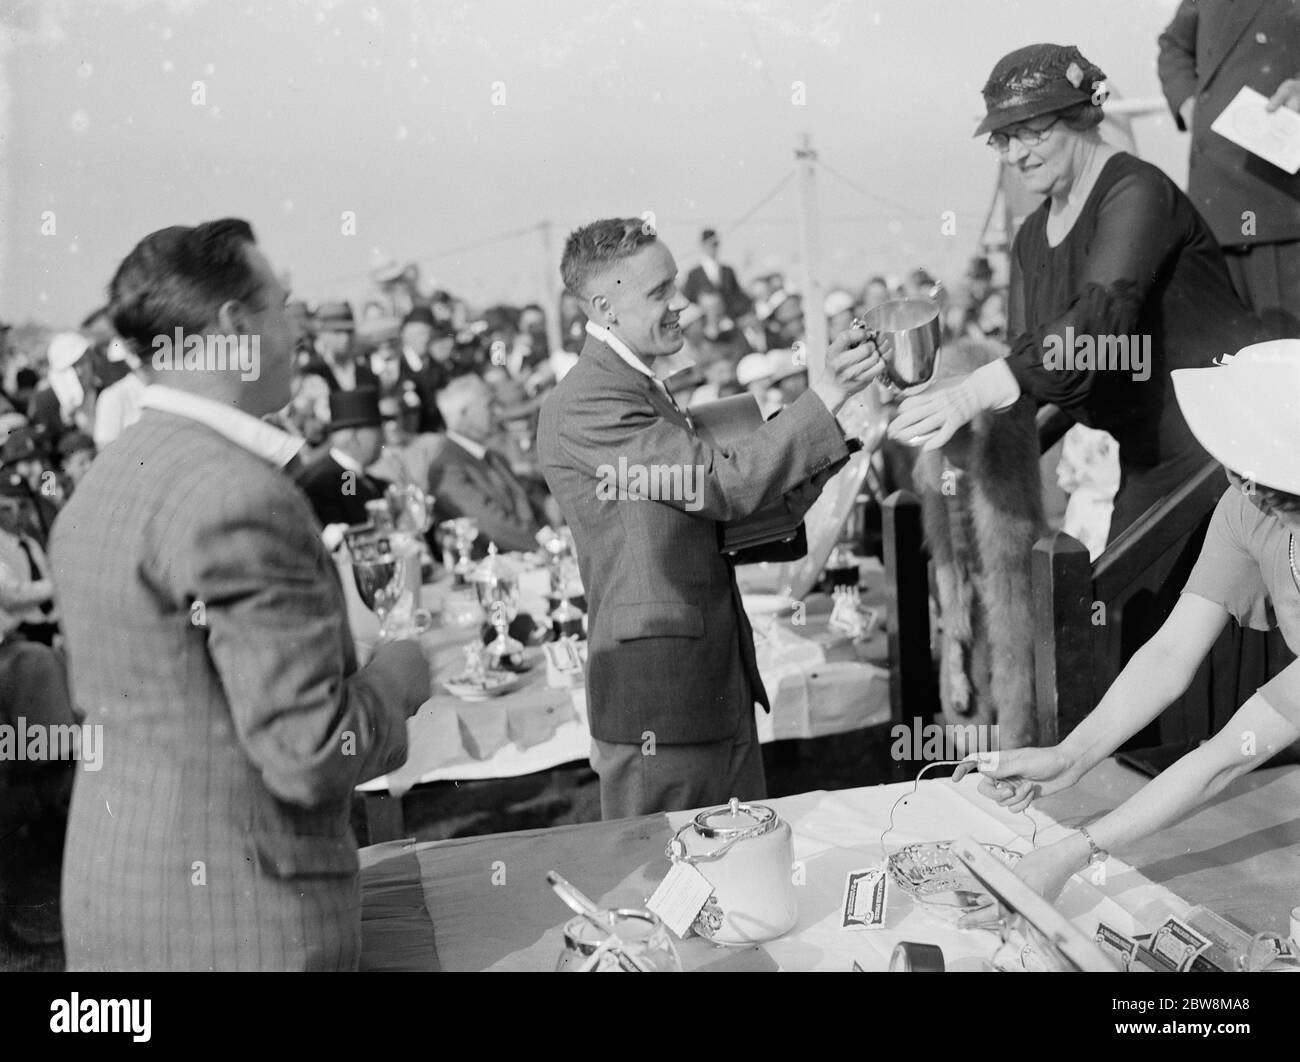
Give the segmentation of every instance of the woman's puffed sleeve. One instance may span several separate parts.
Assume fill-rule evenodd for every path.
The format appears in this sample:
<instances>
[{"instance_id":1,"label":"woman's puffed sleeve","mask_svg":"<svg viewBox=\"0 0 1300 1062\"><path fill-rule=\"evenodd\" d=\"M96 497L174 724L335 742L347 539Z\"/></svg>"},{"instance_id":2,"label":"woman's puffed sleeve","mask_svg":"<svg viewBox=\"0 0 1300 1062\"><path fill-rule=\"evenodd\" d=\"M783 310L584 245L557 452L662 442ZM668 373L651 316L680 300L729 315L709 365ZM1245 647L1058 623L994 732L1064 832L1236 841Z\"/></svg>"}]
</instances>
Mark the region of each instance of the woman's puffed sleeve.
<instances>
[{"instance_id":1,"label":"woman's puffed sleeve","mask_svg":"<svg viewBox=\"0 0 1300 1062\"><path fill-rule=\"evenodd\" d=\"M1087 399L1095 370L1073 368L1066 349L1067 337L1093 336L1094 346L1102 336L1127 336L1135 333L1145 298L1181 243L1174 217L1176 205L1172 189L1155 175L1134 172L1121 178L1105 192L1098 207L1098 221L1079 286L1064 313L1052 320L1034 325L1012 315L1012 352L1006 360L1023 391L1068 410L1079 406ZM1013 309L1024 296L1013 294Z\"/></svg>"}]
</instances>

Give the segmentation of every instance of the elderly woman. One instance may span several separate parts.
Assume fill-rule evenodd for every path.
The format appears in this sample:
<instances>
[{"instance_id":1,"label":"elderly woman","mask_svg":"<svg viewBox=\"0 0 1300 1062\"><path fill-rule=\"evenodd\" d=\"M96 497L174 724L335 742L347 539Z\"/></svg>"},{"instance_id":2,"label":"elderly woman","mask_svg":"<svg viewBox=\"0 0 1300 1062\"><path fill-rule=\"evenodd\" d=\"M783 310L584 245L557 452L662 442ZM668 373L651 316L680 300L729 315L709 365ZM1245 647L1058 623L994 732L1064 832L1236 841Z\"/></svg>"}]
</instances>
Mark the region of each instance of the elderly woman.
<instances>
[{"instance_id":1,"label":"elderly woman","mask_svg":"<svg viewBox=\"0 0 1300 1062\"><path fill-rule=\"evenodd\" d=\"M988 113L977 131L1032 191L1048 197L1020 228L1012 251L1008 356L978 369L953 386L906 397L889 431L892 438L937 449L980 411L1007 408L1024 392L1061 408L1079 423L1107 431L1118 441L1121 480L1110 527L1111 539L1208 460L1189 432L1170 390L1171 369L1211 365L1214 358L1266 337L1233 290L1222 253L1207 226L1186 197L1161 170L1105 143L1099 134L1106 75L1072 46L1037 44L1012 52L997 63L983 91Z\"/></svg>"}]
</instances>

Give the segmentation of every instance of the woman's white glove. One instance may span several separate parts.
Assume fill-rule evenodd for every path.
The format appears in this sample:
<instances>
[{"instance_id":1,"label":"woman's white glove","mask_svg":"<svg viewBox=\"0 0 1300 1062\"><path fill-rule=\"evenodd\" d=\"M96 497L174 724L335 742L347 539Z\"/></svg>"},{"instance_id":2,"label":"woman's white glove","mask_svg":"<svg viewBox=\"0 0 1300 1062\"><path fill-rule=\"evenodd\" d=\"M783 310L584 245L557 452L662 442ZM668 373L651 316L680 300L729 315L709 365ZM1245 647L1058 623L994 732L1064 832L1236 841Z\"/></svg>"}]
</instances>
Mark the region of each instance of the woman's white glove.
<instances>
[{"instance_id":1,"label":"woman's white glove","mask_svg":"<svg viewBox=\"0 0 1300 1062\"><path fill-rule=\"evenodd\" d=\"M957 431L975 418L981 411L1001 409L1014 403L1021 394L1018 382L1003 359L999 358L967 375L953 385L904 398L888 432L890 438L912 445L922 445L925 452L938 449L948 442Z\"/></svg>"}]
</instances>

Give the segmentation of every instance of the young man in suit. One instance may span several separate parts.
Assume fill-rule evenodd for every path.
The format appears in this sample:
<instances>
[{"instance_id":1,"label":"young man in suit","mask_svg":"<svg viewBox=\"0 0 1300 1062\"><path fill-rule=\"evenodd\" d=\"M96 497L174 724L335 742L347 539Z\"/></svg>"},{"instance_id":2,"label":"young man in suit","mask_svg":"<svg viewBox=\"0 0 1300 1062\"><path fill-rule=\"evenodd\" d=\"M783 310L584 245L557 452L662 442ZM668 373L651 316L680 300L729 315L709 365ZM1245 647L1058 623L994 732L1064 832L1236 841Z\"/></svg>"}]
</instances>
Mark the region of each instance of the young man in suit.
<instances>
[{"instance_id":1,"label":"young man in suit","mask_svg":"<svg viewBox=\"0 0 1300 1062\"><path fill-rule=\"evenodd\" d=\"M445 329L440 328L429 307L417 306L408 313L402 323L400 332L401 352L399 365L398 386L403 404L412 404L415 423L413 429L417 434L443 431L444 423L437 404L437 393L446 381L447 375L443 365L433 358L431 351L435 336L444 337ZM411 394L418 400L418 405L410 401Z\"/></svg>"},{"instance_id":2,"label":"young man in suit","mask_svg":"<svg viewBox=\"0 0 1300 1062\"><path fill-rule=\"evenodd\" d=\"M640 219L607 219L579 228L568 239L561 266L566 288L580 299L588 318L588 338L578 362L542 404L537 447L547 481L572 530L589 608L588 706L605 819L762 797L766 786L756 732L755 703L769 707L731 561L719 552L718 527L784 496L792 511L803 513L850 453L835 415L848 397L877 376L884 366L863 331L844 333L827 350L825 370L805 394L751 436L743 447L713 449L700 438L652 370L656 358L676 353L684 345L678 317L688 302L677 289L677 267L669 250Z\"/></svg>"},{"instance_id":3,"label":"young man in suit","mask_svg":"<svg viewBox=\"0 0 1300 1062\"><path fill-rule=\"evenodd\" d=\"M475 551L485 551L490 540L502 551L530 551L538 548L535 536L542 524L526 489L504 456L487 445L493 431L492 393L488 384L476 374L466 373L452 378L437 398L446 427L445 444L431 466L429 490L433 493L439 521L463 516L476 519L480 533Z\"/></svg>"},{"instance_id":4,"label":"young man in suit","mask_svg":"<svg viewBox=\"0 0 1300 1062\"><path fill-rule=\"evenodd\" d=\"M714 292L722 298L725 314L735 322L754 310L753 302L741 287L733 268L718 262L719 240L717 233L712 229L704 229L701 235L701 263L690 270L682 287L682 292L691 302L699 303L701 295Z\"/></svg>"},{"instance_id":5,"label":"young man in suit","mask_svg":"<svg viewBox=\"0 0 1300 1062\"><path fill-rule=\"evenodd\" d=\"M368 521L367 502L383 498L388 482L366 471L380 456L383 444L382 417L377 393L373 388L355 391L334 391L330 395L329 450L300 473L298 481L323 528L331 524L361 525Z\"/></svg>"},{"instance_id":6,"label":"young man in suit","mask_svg":"<svg viewBox=\"0 0 1300 1062\"><path fill-rule=\"evenodd\" d=\"M356 969L361 948L358 854L348 819L355 785L398 767L406 755L406 719L429 694L429 672L418 646L410 640L379 644L366 667L358 669L340 582L305 498L285 472L302 443L260 419L289 400L294 334L283 307L287 295L245 221L224 220L157 231L140 242L118 268L110 287L113 322L140 351L179 330L202 341L204 357L151 365L141 418L97 459L55 524L50 558L63 615L74 703L103 734L102 768L78 773L69 819L62 886L65 939L70 970L201 970ZM233 370L213 356L219 343L258 351L254 371Z\"/></svg>"},{"instance_id":7,"label":"young man in suit","mask_svg":"<svg viewBox=\"0 0 1300 1062\"><path fill-rule=\"evenodd\" d=\"M1188 194L1225 251L1228 266L1238 293L1274 336L1289 337L1300 333L1300 174L1291 175L1214 132L1209 127L1244 86L1270 99L1270 109L1284 105L1300 110L1300 7L1290 0L1184 0L1159 40L1159 77L1178 129L1192 132Z\"/></svg>"}]
</instances>

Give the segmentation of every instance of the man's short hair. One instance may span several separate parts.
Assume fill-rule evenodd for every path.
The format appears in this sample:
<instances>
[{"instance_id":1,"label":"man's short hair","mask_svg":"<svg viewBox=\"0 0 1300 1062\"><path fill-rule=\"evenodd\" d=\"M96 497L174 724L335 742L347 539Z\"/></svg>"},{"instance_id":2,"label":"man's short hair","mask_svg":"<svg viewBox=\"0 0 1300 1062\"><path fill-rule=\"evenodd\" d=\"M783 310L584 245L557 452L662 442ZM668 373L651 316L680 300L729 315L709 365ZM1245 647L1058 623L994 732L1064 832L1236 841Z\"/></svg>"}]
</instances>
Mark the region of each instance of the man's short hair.
<instances>
[{"instance_id":1,"label":"man's short hair","mask_svg":"<svg viewBox=\"0 0 1300 1062\"><path fill-rule=\"evenodd\" d=\"M471 369L465 369L450 376L442 387L436 392L435 402L445 421L448 414L458 402L463 392L472 389L485 388L491 395L491 386L478 372Z\"/></svg>"},{"instance_id":2,"label":"man's short hair","mask_svg":"<svg viewBox=\"0 0 1300 1062\"><path fill-rule=\"evenodd\" d=\"M656 232L648 222L640 218L600 219L573 231L566 242L561 265L562 279L567 290L585 302L588 295L587 288L591 281L619 261L633 256L643 248L656 240Z\"/></svg>"},{"instance_id":3,"label":"man's short hair","mask_svg":"<svg viewBox=\"0 0 1300 1062\"><path fill-rule=\"evenodd\" d=\"M229 300L253 301L261 284L246 256L245 246L256 242L248 222L228 217L194 226L174 226L154 232L140 241L119 266L109 286L109 316L119 336L135 345L138 353L151 349L155 335L171 335L176 328L199 335L209 326L219 307Z\"/></svg>"}]
</instances>

